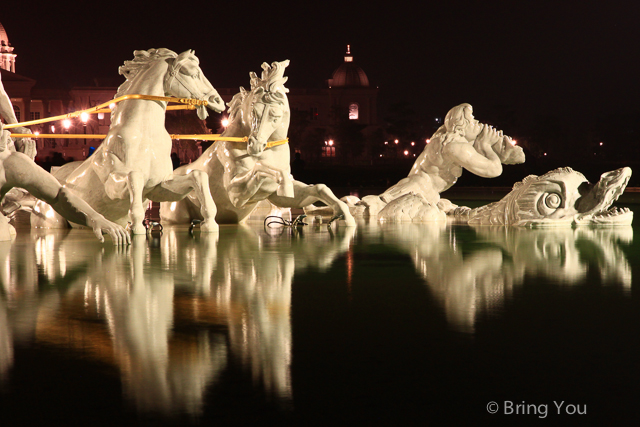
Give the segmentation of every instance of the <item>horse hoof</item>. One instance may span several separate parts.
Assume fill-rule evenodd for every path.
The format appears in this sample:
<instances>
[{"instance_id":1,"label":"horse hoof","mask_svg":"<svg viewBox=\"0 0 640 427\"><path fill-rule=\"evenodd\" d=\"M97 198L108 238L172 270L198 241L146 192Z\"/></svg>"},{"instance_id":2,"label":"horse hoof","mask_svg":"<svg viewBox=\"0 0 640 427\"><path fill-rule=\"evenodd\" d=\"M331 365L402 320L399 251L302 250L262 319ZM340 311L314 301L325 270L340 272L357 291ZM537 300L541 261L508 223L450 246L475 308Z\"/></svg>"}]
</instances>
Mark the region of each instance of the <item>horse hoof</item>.
<instances>
[{"instance_id":1,"label":"horse hoof","mask_svg":"<svg viewBox=\"0 0 640 427\"><path fill-rule=\"evenodd\" d=\"M141 224L137 226L134 226L131 228L132 234L137 235L143 235L147 234L147 230L144 226L144 225Z\"/></svg>"},{"instance_id":2,"label":"horse hoof","mask_svg":"<svg viewBox=\"0 0 640 427\"><path fill-rule=\"evenodd\" d=\"M345 214L345 222L347 227L354 227L356 226L356 222L352 215L349 214L347 217Z\"/></svg>"},{"instance_id":3,"label":"horse hoof","mask_svg":"<svg viewBox=\"0 0 640 427\"><path fill-rule=\"evenodd\" d=\"M208 220L201 223L200 228L201 232L210 233L215 233L219 232L219 225L213 220Z\"/></svg>"}]
</instances>

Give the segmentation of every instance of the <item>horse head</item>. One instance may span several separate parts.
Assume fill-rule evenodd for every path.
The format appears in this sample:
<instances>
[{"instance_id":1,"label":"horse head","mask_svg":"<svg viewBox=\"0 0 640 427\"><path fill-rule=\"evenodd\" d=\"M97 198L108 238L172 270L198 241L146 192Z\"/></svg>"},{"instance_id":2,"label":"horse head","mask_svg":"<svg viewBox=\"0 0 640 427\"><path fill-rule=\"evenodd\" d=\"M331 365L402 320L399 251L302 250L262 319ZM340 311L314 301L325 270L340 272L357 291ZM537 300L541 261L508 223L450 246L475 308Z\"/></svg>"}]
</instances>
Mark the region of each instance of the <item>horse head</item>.
<instances>
[{"instance_id":1,"label":"horse head","mask_svg":"<svg viewBox=\"0 0 640 427\"><path fill-rule=\"evenodd\" d=\"M224 102L216 90L203 74L199 64L199 60L192 49L180 54L175 58L169 60L170 65L167 73L165 76L165 93L170 96L189 98L207 101L207 107L217 112L222 112L225 108ZM208 115L204 106L198 106L198 117L204 120Z\"/></svg>"},{"instance_id":2,"label":"horse head","mask_svg":"<svg viewBox=\"0 0 640 427\"><path fill-rule=\"evenodd\" d=\"M271 66L266 63L262 64L263 72L260 78L254 72L250 73L251 81L251 96L247 96L245 104L250 122L250 131L247 144L247 153L253 156L259 156L264 150L269 140L284 139L288 131L290 116L289 106L286 94L289 90L284 87L287 78L283 76L284 70L289 64L289 60L280 62L274 62Z\"/></svg>"}]
</instances>

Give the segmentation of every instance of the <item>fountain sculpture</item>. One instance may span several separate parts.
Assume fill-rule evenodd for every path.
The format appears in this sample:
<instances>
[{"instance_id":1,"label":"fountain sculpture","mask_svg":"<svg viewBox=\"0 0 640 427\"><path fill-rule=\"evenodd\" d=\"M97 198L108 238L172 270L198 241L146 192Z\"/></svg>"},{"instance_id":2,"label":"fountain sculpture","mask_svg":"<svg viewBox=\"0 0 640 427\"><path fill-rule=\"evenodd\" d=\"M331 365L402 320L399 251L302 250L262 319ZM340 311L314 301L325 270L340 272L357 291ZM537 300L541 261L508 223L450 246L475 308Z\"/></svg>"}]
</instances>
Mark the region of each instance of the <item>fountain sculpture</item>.
<instances>
[{"instance_id":1,"label":"fountain sculpture","mask_svg":"<svg viewBox=\"0 0 640 427\"><path fill-rule=\"evenodd\" d=\"M263 71L261 77L250 72L251 90L240 89L229 104L229 124L221 139L208 148L195 162L177 169L175 174L183 174L198 170L208 173L211 192L218 209L217 220L222 223L240 223L248 217L260 201L267 199L276 206L282 208L301 208L317 201L325 202L336 215L342 215L348 226L355 226L355 221L346 204L338 199L325 184L308 185L293 179L290 166L290 149L286 139L290 118L290 109L284 85L287 79L283 74L290 61L262 65ZM161 204L160 216L164 223L189 223L194 219L200 219L200 202L191 196L179 202ZM235 141L238 137L248 137L247 143Z\"/></svg>"},{"instance_id":2,"label":"fountain sculpture","mask_svg":"<svg viewBox=\"0 0 640 427\"><path fill-rule=\"evenodd\" d=\"M448 200L440 198L440 193L454 185L464 169L480 176L489 178L499 176L502 172L502 165L518 164L526 161L522 148L514 144L512 139L490 126L479 122L474 118L472 106L465 103L452 108L446 115L443 126L438 129L415 162L408 176L378 196L366 196L361 200L352 200L351 204L360 206L355 211L370 217L376 217L379 213L389 217L398 210L392 207L386 212L382 212L388 204L408 194L418 195L423 199L425 206L430 205L435 209L412 208L405 212L411 219L436 220L445 218L445 213L455 207Z\"/></svg>"},{"instance_id":3,"label":"fountain sculpture","mask_svg":"<svg viewBox=\"0 0 640 427\"><path fill-rule=\"evenodd\" d=\"M112 112L112 123L106 138L93 155L83 162L76 162L66 165L55 172L56 178L75 191L90 205L107 218L123 226L130 222L133 234L145 234L146 230L143 224L147 200L162 201L174 201L182 199L192 192L199 200L200 212L204 220L200 227L202 231L216 232L218 227L215 221L216 208L208 187L209 181L203 171L191 170L186 173L174 174L170 156L172 143L171 138L164 125L167 102L148 98L170 96L187 98L205 101L208 108L220 113L225 107L218 93L204 76L193 51L186 51L178 55L169 49L151 49L134 52L134 59L126 62L118 71L128 79L120 87L116 96L133 95L144 95L144 99L129 99L117 104ZM51 219L47 205L40 204L35 207L36 215L32 219L32 225L43 227L61 226L60 218ZM202 120L207 116L204 106L199 106L198 114Z\"/></svg>"}]
</instances>

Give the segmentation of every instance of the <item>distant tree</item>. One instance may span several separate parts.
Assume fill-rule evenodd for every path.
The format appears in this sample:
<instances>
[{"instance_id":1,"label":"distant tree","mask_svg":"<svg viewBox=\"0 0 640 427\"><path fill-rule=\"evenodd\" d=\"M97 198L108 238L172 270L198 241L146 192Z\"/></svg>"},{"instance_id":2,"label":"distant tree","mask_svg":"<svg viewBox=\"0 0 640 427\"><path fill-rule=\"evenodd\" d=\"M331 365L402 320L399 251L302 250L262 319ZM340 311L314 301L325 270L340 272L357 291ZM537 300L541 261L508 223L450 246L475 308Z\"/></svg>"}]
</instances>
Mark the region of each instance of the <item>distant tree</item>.
<instances>
[{"instance_id":1,"label":"distant tree","mask_svg":"<svg viewBox=\"0 0 640 427\"><path fill-rule=\"evenodd\" d=\"M333 128L333 132L336 142L336 154L344 160L346 160L351 163L363 154L365 143L365 138L362 131L365 127L365 125L360 124L353 120L349 120L346 116L341 118Z\"/></svg>"},{"instance_id":2,"label":"distant tree","mask_svg":"<svg viewBox=\"0 0 640 427\"><path fill-rule=\"evenodd\" d=\"M418 138L420 126L419 126L416 115L416 111L413 104L407 101L401 101L390 105L388 113L384 119L386 126L386 131L389 136L399 139L404 143L414 141Z\"/></svg>"},{"instance_id":3,"label":"distant tree","mask_svg":"<svg viewBox=\"0 0 640 427\"><path fill-rule=\"evenodd\" d=\"M291 154L293 160L295 151L301 152L301 157L307 157L311 156L314 149L313 142L309 141L307 137L310 126L309 113L295 108L290 109L290 122L287 136L290 140Z\"/></svg>"},{"instance_id":4,"label":"distant tree","mask_svg":"<svg viewBox=\"0 0 640 427\"><path fill-rule=\"evenodd\" d=\"M385 134L382 128L377 128L369 132L365 136L365 152L368 156L369 161L374 162L379 160L381 154L384 154L386 147L384 144L385 139Z\"/></svg>"}]
</instances>

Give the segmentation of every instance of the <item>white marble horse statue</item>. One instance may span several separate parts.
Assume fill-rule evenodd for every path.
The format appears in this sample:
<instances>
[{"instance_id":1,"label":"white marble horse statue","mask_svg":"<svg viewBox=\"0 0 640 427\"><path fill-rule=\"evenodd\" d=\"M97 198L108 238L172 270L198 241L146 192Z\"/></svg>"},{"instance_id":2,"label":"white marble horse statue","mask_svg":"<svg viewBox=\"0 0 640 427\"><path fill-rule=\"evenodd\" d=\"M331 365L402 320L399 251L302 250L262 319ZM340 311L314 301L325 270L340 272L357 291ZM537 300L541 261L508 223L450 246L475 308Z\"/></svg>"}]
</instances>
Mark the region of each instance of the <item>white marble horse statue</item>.
<instances>
[{"instance_id":1,"label":"white marble horse statue","mask_svg":"<svg viewBox=\"0 0 640 427\"><path fill-rule=\"evenodd\" d=\"M355 226L355 221L346 204L335 197L331 190L324 184L308 185L293 179L290 168L290 144L285 143L290 119L290 109L284 85L287 79L283 75L289 61L262 64L263 71L261 77L251 72L251 91L241 88L229 103L229 125L221 137L248 137L248 142L220 140L207 149L196 161L175 170L174 174L187 174L198 170L206 172L209 177L209 186L217 208L216 221L220 223L239 223L246 219L260 201L267 199L277 207L286 208L301 208L320 200L333 209L335 215L342 215L348 226ZM192 193L180 202L161 203L160 216L163 223L186 223L202 218L200 200ZM274 146L269 142L280 142Z\"/></svg>"},{"instance_id":2,"label":"white marble horse statue","mask_svg":"<svg viewBox=\"0 0 640 427\"><path fill-rule=\"evenodd\" d=\"M174 174L170 156L172 144L171 138L165 127L165 112L168 102L148 99L128 99L119 103L112 109L111 126L105 139L93 155L84 161L67 164L54 173L58 180L77 194L97 211L112 221L124 226L130 223L133 234L142 234L146 232L143 222L148 201L178 201L191 192L198 200L203 221L202 231L216 232L218 227L215 221L216 209L209 188L209 180L203 171L194 169L180 174ZM124 62L118 72L126 77L126 82L120 86L115 98L130 94L197 99L207 101L207 107L217 112L224 112L224 103L215 89L204 76L199 66L199 60L191 50L179 54L167 49L152 49L134 52L134 60ZM49 206L40 202L34 209L31 220L33 227L53 227L67 226L66 222L49 210ZM202 120L208 115L204 106L199 106L198 115Z\"/></svg>"}]
</instances>

